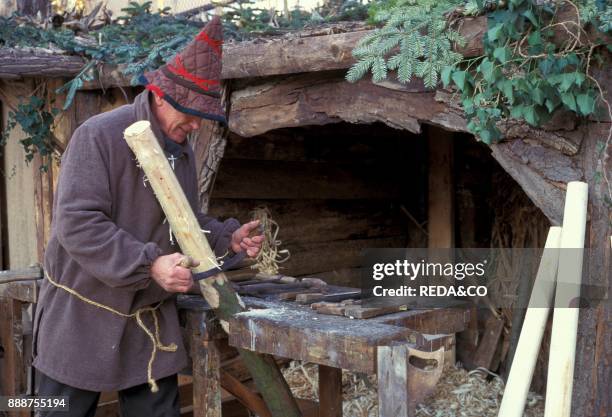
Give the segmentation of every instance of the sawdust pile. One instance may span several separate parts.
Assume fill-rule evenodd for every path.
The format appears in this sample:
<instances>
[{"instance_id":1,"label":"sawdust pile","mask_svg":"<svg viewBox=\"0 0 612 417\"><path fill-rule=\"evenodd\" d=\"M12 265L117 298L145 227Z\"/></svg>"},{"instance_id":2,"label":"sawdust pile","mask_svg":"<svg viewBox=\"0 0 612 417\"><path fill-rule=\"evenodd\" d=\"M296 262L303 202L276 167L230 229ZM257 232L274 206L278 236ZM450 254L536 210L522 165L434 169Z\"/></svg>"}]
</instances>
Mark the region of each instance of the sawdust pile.
<instances>
[{"instance_id":1,"label":"sawdust pile","mask_svg":"<svg viewBox=\"0 0 612 417\"><path fill-rule=\"evenodd\" d=\"M469 372L460 367L447 367L433 395L427 398L417 409L416 417L497 417L499 406L501 402L504 387L503 380L494 374L488 379L488 371L479 369ZM376 377L372 375L366 375L343 371L343 415L347 417L378 417L378 406ZM316 365L293 361L283 372L289 384L294 395L299 398L318 401L318 370ZM524 417L540 417L544 415L544 402L542 397L534 393L529 393Z\"/></svg>"}]
</instances>

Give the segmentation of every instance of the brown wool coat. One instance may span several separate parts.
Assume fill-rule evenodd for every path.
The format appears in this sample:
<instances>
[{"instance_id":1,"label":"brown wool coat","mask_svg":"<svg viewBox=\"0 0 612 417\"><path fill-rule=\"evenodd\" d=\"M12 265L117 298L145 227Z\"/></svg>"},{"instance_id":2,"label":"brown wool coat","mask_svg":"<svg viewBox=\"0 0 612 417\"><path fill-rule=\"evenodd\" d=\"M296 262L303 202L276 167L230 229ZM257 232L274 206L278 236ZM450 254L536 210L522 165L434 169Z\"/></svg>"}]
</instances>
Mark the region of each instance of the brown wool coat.
<instances>
[{"instance_id":1,"label":"brown wool coat","mask_svg":"<svg viewBox=\"0 0 612 417\"><path fill-rule=\"evenodd\" d=\"M151 279L149 273L150 265L158 256L180 251L179 247L170 243L168 224L150 186L144 186L142 169L137 167L134 156L123 138L123 130L138 120L148 120L166 152L176 156L174 171L203 228L212 232L206 236L217 255L223 254L229 246L231 233L240 226L234 218L222 223L199 212L198 205L196 171L193 152L187 143L179 145L163 137L149 106L149 91L144 91L129 105L92 117L76 130L62 159L61 172L55 198L51 236L45 253L44 268L53 279L89 298L125 313L165 300L159 309L160 341L164 344L177 343L177 352L158 351L153 367L153 378L158 379L178 372L187 365L187 356L181 337L176 307L176 296L166 292ZM153 344L133 318L124 318L84 302L62 289L56 288L45 279L42 285L34 325L34 366L43 373L65 384L92 391L109 391L122 389L147 382L147 367ZM148 328L153 329L151 314L145 314L144 320Z\"/></svg>"}]
</instances>

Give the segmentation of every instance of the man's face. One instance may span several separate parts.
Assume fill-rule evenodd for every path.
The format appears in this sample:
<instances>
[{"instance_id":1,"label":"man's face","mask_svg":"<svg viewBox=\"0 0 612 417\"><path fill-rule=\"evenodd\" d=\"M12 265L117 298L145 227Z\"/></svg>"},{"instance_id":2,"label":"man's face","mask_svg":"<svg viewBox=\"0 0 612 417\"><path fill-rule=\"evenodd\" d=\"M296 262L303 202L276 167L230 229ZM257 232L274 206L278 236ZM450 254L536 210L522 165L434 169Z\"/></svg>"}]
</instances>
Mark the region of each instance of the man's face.
<instances>
[{"instance_id":1,"label":"man's face","mask_svg":"<svg viewBox=\"0 0 612 417\"><path fill-rule=\"evenodd\" d=\"M153 101L152 109L162 131L168 138L178 143L182 143L186 138L188 134L199 129L201 125L202 118L178 111L166 101L152 93Z\"/></svg>"}]
</instances>

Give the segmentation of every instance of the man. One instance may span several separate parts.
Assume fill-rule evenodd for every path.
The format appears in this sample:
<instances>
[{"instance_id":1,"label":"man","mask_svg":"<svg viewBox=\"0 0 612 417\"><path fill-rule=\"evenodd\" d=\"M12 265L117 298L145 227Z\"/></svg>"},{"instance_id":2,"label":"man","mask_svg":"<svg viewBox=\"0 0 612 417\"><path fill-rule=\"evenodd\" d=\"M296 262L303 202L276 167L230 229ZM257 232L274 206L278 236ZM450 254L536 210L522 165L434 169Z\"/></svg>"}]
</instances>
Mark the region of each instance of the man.
<instances>
[{"instance_id":1,"label":"man","mask_svg":"<svg viewBox=\"0 0 612 417\"><path fill-rule=\"evenodd\" d=\"M219 18L215 18L205 28L172 62L142 77L146 90L135 98L135 102L91 118L76 130L63 157L54 207L52 229L44 259L45 277L41 289L34 329L34 366L38 371L38 395L69 396L69 413L48 411L42 415L93 416L101 391L118 391L123 417L139 416L179 416L177 373L188 365L187 355L181 339L174 294L189 291L193 284L190 270L179 265L183 257L173 239L163 212L133 154L123 138L123 131L137 120L148 120L168 159L215 253L219 256L245 251L249 257L257 256L264 236L248 237L259 224L252 222L242 226L233 218L222 223L199 212L196 172L193 152L185 140L188 134L199 129L202 117L225 123L219 92L222 28Z\"/></svg>"}]
</instances>

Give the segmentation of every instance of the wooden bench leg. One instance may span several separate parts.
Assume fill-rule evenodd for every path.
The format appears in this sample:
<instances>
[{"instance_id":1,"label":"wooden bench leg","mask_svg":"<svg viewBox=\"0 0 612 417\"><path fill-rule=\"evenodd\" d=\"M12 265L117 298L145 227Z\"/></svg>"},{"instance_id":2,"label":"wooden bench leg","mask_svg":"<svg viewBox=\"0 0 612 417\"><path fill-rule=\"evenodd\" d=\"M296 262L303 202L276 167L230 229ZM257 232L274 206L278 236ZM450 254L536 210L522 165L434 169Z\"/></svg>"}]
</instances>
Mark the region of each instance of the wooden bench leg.
<instances>
[{"instance_id":1,"label":"wooden bench leg","mask_svg":"<svg viewBox=\"0 0 612 417\"><path fill-rule=\"evenodd\" d=\"M193 365L193 417L221 417L222 413L221 391L220 380L220 360L219 353L214 340L202 340L199 335L194 335L192 341L191 349Z\"/></svg>"},{"instance_id":2,"label":"wooden bench leg","mask_svg":"<svg viewBox=\"0 0 612 417\"><path fill-rule=\"evenodd\" d=\"M379 346L377 351L378 381L379 417L414 417L416 413L416 405L432 392L442 373L444 362L444 346L433 352L420 351L409 345L396 345L392 346ZM411 363L410 357L415 359L414 363Z\"/></svg>"},{"instance_id":3,"label":"wooden bench leg","mask_svg":"<svg viewBox=\"0 0 612 417\"><path fill-rule=\"evenodd\" d=\"M414 409L409 410L408 386L408 356L404 345L396 346L382 346L378 347L377 358L378 365L377 369L378 383L379 417L414 417Z\"/></svg>"},{"instance_id":4,"label":"wooden bench leg","mask_svg":"<svg viewBox=\"0 0 612 417\"><path fill-rule=\"evenodd\" d=\"M342 394L342 369L320 365L319 366L319 417L342 417L342 403L343 399Z\"/></svg>"}]
</instances>

